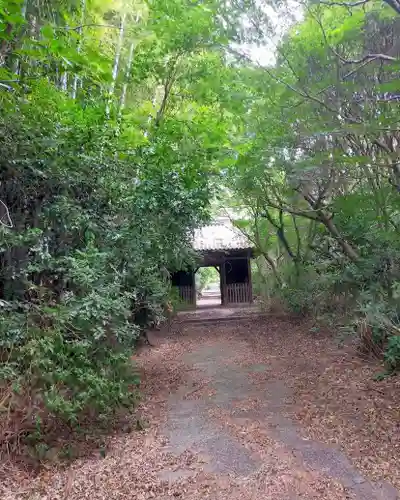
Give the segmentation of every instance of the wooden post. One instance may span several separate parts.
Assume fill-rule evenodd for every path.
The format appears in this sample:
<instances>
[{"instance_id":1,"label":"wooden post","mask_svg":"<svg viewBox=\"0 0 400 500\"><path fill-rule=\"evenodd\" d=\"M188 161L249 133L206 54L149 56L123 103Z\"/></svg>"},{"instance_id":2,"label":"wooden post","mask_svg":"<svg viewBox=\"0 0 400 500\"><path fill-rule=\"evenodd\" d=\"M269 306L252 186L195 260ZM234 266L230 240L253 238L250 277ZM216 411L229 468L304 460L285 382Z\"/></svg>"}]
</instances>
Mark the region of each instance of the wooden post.
<instances>
[{"instance_id":1,"label":"wooden post","mask_svg":"<svg viewBox=\"0 0 400 500\"><path fill-rule=\"evenodd\" d=\"M226 279L226 266L225 259L223 259L220 269L220 278L221 298L221 302L222 306L227 304L227 300Z\"/></svg>"},{"instance_id":2,"label":"wooden post","mask_svg":"<svg viewBox=\"0 0 400 500\"><path fill-rule=\"evenodd\" d=\"M251 264L251 260L250 253L247 258L248 270L248 277L249 295L249 302L252 303L253 301L253 294L252 281Z\"/></svg>"},{"instance_id":3,"label":"wooden post","mask_svg":"<svg viewBox=\"0 0 400 500\"><path fill-rule=\"evenodd\" d=\"M196 309L197 305L197 298L195 280L195 275L196 271L192 271L191 276L192 274L191 285L192 296L191 299L191 303Z\"/></svg>"}]
</instances>

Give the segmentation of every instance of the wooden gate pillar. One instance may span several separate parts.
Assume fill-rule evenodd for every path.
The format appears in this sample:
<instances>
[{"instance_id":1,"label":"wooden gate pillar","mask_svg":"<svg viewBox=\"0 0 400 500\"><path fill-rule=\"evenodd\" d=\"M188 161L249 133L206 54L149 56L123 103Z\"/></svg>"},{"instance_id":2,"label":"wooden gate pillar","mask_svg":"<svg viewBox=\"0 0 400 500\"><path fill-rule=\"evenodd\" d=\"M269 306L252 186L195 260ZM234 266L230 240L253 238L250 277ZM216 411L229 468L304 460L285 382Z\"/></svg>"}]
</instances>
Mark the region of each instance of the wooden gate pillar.
<instances>
[{"instance_id":1,"label":"wooden gate pillar","mask_svg":"<svg viewBox=\"0 0 400 500\"><path fill-rule=\"evenodd\" d=\"M249 255L247 259L248 271L248 283L249 289L248 293L249 295L249 302L252 303L253 301L253 291L252 280L251 263L251 259Z\"/></svg>"},{"instance_id":2,"label":"wooden gate pillar","mask_svg":"<svg viewBox=\"0 0 400 500\"><path fill-rule=\"evenodd\" d=\"M221 304L223 305L227 305L227 301L226 278L226 264L225 259L224 259L221 265L220 270L220 278L221 298Z\"/></svg>"},{"instance_id":3,"label":"wooden gate pillar","mask_svg":"<svg viewBox=\"0 0 400 500\"><path fill-rule=\"evenodd\" d=\"M191 272L192 292L191 303L195 308L197 304L196 281L195 280L195 278L196 270Z\"/></svg>"}]
</instances>

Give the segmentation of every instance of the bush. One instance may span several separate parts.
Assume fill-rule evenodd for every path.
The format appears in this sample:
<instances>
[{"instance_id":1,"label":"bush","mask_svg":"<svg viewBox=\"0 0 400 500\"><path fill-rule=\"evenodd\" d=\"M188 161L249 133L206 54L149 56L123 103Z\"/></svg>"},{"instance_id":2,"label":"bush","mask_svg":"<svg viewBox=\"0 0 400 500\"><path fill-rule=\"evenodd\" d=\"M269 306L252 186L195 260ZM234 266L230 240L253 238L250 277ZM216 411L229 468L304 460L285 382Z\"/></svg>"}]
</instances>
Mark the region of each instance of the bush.
<instances>
[{"instance_id":1,"label":"bush","mask_svg":"<svg viewBox=\"0 0 400 500\"><path fill-rule=\"evenodd\" d=\"M319 316L329 314L339 301L339 295L334 293L336 274L325 269L324 262L319 265L307 264L296 267L293 263L288 263L280 269L282 280L282 284L276 285L274 291L288 307L289 311L303 315L310 315Z\"/></svg>"},{"instance_id":2,"label":"bush","mask_svg":"<svg viewBox=\"0 0 400 500\"><path fill-rule=\"evenodd\" d=\"M135 161L128 155L116 155L118 148L127 149L129 145L119 143L125 136L108 135L109 126L116 125L106 121L101 103L88 103L84 114L80 105L45 81L33 82L29 100L16 93L4 100L0 115L0 173L0 200L10 209L13 227L6 227L0 212L0 369L2 376L0 400L7 410L0 413L2 446L12 441L45 439L52 428L80 427L87 419L102 419L112 416L119 408L131 405L137 397L137 372L130 359L136 341L146 328L162 321L170 290L168 273L190 258L188 235L206 216L208 184L206 178L189 184L186 169L160 168L159 155L175 154L177 137L162 136L153 138L152 148L142 150L128 137ZM138 169L136 151L146 167Z\"/></svg>"},{"instance_id":3,"label":"bush","mask_svg":"<svg viewBox=\"0 0 400 500\"><path fill-rule=\"evenodd\" d=\"M389 338L388 341L384 357L385 357L385 362L387 367L390 372L396 372L400 370L400 326L398 329L399 333L398 335L394 335Z\"/></svg>"}]
</instances>

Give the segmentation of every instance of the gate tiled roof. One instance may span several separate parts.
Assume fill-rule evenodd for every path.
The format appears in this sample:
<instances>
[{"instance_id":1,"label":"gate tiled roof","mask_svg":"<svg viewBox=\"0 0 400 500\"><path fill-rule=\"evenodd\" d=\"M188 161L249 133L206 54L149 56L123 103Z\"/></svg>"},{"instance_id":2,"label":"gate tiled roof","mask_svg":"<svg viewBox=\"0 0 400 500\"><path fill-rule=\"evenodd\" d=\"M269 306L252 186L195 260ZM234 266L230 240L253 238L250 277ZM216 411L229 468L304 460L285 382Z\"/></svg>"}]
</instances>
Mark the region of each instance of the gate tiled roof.
<instances>
[{"instance_id":1,"label":"gate tiled roof","mask_svg":"<svg viewBox=\"0 0 400 500\"><path fill-rule=\"evenodd\" d=\"M252 246L247 237L238 229L233 225L229 218L221 218L216 219L215 223L204 227L195 231L193 245L194 249L200 251L218 251L229 250L250 249Z\"/></svg>"}]
</instances>

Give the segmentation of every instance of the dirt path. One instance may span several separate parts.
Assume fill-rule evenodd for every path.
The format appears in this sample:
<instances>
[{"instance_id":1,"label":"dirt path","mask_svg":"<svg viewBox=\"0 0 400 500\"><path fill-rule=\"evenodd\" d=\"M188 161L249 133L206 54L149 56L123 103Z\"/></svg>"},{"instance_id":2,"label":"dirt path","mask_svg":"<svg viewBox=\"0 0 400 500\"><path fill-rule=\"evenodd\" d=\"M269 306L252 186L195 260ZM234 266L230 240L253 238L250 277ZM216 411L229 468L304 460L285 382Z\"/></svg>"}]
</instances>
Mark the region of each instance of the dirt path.
<instances>
[{"instance_id":1,"label":"dirt path","mask_svg":"<svg viewBox=\"0 0 400 500\"><path fill-rule=\"evenodd\" d=\"M146 396L140 410L149 423L145 431L117 435L111 439L105 458L98 455L77 461L66 471L51 470L34 481L20 485L19 493L8 491L1 497L7 499L133 499L137 500L179 498L190 500L210 499L221 500L271 500L320 499L395 500L400 483L399 381L394 379L373 383L372 375L377 366L363 364L349 352L338 350L333 341L321 332L310 333L304 325L299 327L289 322L250 321L215 325L188 325L155 348L145 350L137 357L143 371L143 390Z\"/></svg>"}]
</instances>

